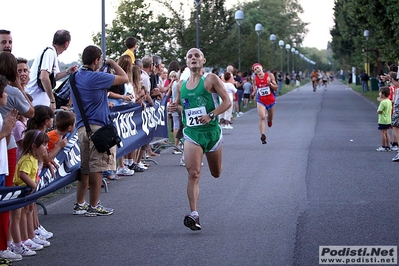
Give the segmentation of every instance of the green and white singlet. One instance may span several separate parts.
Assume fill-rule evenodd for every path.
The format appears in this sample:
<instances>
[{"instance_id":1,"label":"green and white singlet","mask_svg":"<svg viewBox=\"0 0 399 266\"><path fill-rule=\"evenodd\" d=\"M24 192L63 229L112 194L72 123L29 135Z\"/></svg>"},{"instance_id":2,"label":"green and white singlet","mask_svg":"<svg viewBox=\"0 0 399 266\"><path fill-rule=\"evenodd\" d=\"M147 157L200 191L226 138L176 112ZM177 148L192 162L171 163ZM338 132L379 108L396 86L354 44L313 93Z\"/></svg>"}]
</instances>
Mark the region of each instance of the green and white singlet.
<instances>
[{"instance_id":1,"label":"green and white singlet","mask_svg":"<svg viewBox=\"0 0 399 266\"><path fill-rule=\"evenodd\" d=\"M209 92L205 89L204 82L206 78L206 74L201 78L196 87L192 89L187 89L186 85L187 81L183 81L180 93L180 101L183 108L182 113L182 120L184 127L183 133L184 135L184 139L197 144L201 146L205 152L217 150L221 143L222 142L221 129L218 123L218 119L216 118L207 124L200 123L199 118L204 115L206 115L214 110L220 103L218 94Z\"/></svg>"}]
</instances>

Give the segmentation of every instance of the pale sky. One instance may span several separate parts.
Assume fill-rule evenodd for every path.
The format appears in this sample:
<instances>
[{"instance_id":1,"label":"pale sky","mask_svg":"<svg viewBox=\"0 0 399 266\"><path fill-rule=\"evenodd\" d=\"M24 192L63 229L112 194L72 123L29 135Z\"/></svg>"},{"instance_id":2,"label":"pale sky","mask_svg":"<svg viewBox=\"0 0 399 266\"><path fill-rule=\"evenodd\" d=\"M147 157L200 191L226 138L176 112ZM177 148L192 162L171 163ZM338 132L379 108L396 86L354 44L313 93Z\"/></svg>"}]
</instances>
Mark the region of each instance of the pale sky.
<instances>
[{"instance_id":1,"label":"pale sky","mask_svg":"<svg viewBox=\"0 0 399 266\"><path fill-rule=\"evenodd\" d=\"M0 17L0 29L6 29L11 31L13 39L13 54L18 57L24 57L29 60L34 58L47 46L51 45L52 39L55 32L60 29L66 29L71 32L72 40L68 49L59 56L59 61L66 63L77 61L84 48L89 45L93 44L92 39L92 35L97 32L101 32L101 0L21 0L17 1L2 1L2 13ZM305 22L310 22L308 34L304 41L303 46L314 47L321 49L325 49L329 40L332 40L329 32L333 25L333 12L334 0L319 0L315 11L315 4L314 0L298 0L304 9L304 13L300 18ZM115 11L119 0L105 0L106 9L105 16L106 23L110 24L115 16ZM231 8L238 0L226 0L226 8ZM43 15L38 15L39 10L44 10ZM54 13L49 13L50 9Z\"/></svg>"}]
</instances>

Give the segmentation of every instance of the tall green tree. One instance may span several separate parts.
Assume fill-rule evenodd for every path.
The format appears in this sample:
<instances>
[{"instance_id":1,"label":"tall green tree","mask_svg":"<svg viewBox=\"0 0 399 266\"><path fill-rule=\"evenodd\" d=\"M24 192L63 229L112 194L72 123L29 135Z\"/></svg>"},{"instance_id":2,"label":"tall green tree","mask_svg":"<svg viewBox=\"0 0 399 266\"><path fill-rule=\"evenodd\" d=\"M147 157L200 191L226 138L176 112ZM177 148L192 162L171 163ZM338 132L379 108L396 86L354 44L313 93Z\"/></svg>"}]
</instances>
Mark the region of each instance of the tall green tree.
<instances>
[{"instance_id":1,"label":"tall green tree","mask_svg":"<svg viewBox=\"0 0 399 266\"><path fill-rule=\"evenodd\" d=\"M332 39L331 45L334 52L334 58L339 61L342 68L346 69L350 69L350 62L352 62L352 54L355 49L355 45L354 40L352 37L353 35L358 36L359 32L357 28L352 25L356 22L351 18L351 12L353 8L353 2L349 0L338 0L335 2L334 13L335 20L334 18L335 25L331 31Z\"/></svg>"},{"instance_id":2,"label":"tall green tree","mask_svg":"<svg viewBox=\"0 0 399 266\"><path fill-rule=\"evenodd\" d=\"M375 0L371 1L367 0L336 0L334 8L334 26L331 31L332 39L332 49L334 53L334 58L340 63L340 67L344 69L349 69L352 65L359 69L363 69L368 57L371 66L372 74L376 75L377 69L382 69L382 62L392 61L396 61L399 54L399 41L395 34L399 26L399 20L398 16L399 8L396 0ZM369 30L370 34L368 42L363 35L365 30Z\"/></svg>"},{"instance_id":3,"label":"tall green tree","mask_svg":"<svg viewBox=\"0 0 399 266\"><path fill-rule=\"evenodd\" d=\"M146 55L159 55L165 58L173 58L180 57L180 53L179 45L184 27L184 19L178 14L182 14L179 10L175 10L170 7L168 16L162 13L157 16L154 15L154 12L149 4L143 0L122 0L116 12L116 17L113 21L111 26L107 25L106 30L106 52L107 56L116 59L126 50L124 43L125 39L130 36L137 37L140 46L136 52L136 57L140 58ZM93 37L95 43L99 44L101 36L99 33ZM168 6L167 2L165 5Z\"/></svg>"},{"instance_id":4,"label":"tall green tree","mask_svg":"<svg viewBox=\"0 0 399 266\"><path fill-rule=\"evenodd\" d=\"M225 10L225 0L208 0L206 1L202 1L200 5L199 24L199 33L200 47L207 59L206 66L225 66L229 61L228 56L232 53L231 44L226 41L230 35L235 22L234 17L234 13L230 10ZM192 47L196 47L196 6L194 4L189 21L190 22L185 31L185 37L182 43L182 49L187 50Z\"/></svg>"},{"instance_id":5,"label":"tall green tree","mask_svg":"<svg viewBox=\"0 0 399 266\"><path fill-rule=\"evenodd\" d=\"M225 68L229 63L238 66L238 30L234 15L239 8L244 11L245 17L241 27L241 47L242 69L249 70L252 64L257 61L257 35L255 31L255 24L260 23L264 26L260 36L261 62L269 69L273 67L271 63L273 59L278 62L278 40L282 39L285 43L296 44L299 50L306 32L306 24L299 19L299 15L303 10L297 0L259 0L243 3L228 10L225 6L225 0L208 0L201 2L199 11L200 45L207 59L206 66L213 67L217 66ZM125 51L124 40L129 36L135 36L139 41L139 48L136 52L136 57L140 58L147 54L157 54L164 58L166 62L175 59L183 63L185 54L188 49L196 46L196 9L195 2L191 1L189 18L187 20L183 15L187 13L187 4L180 3L179 8L175 8L169 3L159 0L148 2L141 0L121 0L116 13L116 19L106 27L106 34L107 56L116 59ZM270 34L276 34L277 42L272 46L269 39ZM93 37L95 43L100 44L100 32Z\"/></svg>"},{"instance_id":6,"label":"tall green tree","mask_svg":"<svg viewBox=\"0 0 399 266\"><path fill-rule=\"evenodd\" d=\"M257 49L258 45L257 38L257 34L255 31L255 25L258 23L262 24L263 29L260 35L260 48L261 62L265 67L269 69L273 68L280 69L280 53L283 52L283 69L286 69L286 53L285 48L281 51L278 45L278 40L283 40L285 44L289 43L292 46L294 42L300 51L304 37L307 32L306 27L307 23L303 22L298 15L304 11L297 0L258 0L260 1L247 2L243 3L239 8L243 10L246 15L241 27L242 37L243 69L250 69L253 63L257 62ZM270 34L275 34L277 39L274 45L270 42ZM233 31L237 32L236 27ZM271 65L274 60L274 66Z\"/></svg>"},{"instance_id":7,"label":"tall green tree","mask_svg":"<svg viewBox=\"0 0 399 266\"><path fill-rule=\"evenodd\" d=\"M112 58L117 59L126 49L124 41L127 37L132 36L137 38L139 42L139 48L135 53L139 57L145 53L148 45L146 36L151 34L150 26L153 19L153 13L150 9L148 4L145 4L143 0L122 0L117 9L116 16L111 25L106 25L106 56ZM95 43L99 44L101 39L101 34L99 33L93 37Z\"/></svg>"}]
</instances>

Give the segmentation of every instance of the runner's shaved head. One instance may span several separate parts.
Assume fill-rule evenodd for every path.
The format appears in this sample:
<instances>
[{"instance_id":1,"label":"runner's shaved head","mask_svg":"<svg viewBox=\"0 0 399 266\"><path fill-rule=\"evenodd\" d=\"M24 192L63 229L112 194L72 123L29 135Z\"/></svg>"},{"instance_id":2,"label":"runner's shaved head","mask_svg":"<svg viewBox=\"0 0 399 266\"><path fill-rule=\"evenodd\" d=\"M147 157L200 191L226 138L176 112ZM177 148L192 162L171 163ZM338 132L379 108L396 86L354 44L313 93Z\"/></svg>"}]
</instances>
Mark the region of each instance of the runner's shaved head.
<instances>
[{"instance_id":1,"label":"runner's shaved head","mask_svg":"<svg viewBox=\"0 0 399 266\"><path fill-rule=\"evenodd\" d=\"M199 52L203 58L204 56L204 55L200 49L196 48L193 48L189 49L186 55L186 59L188 55L188 54L193 51Z\"/></svg>"}]
</instances>

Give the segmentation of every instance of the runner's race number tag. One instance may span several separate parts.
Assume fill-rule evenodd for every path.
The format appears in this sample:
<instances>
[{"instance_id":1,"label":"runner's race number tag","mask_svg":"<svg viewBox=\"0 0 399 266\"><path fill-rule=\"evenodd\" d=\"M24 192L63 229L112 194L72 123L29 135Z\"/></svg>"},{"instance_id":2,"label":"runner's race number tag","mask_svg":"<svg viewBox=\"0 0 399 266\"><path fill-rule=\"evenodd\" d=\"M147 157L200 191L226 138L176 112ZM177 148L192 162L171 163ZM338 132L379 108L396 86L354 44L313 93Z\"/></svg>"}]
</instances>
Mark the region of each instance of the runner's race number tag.
<instances>
[{"instance_id":1,"label":"runner's race number tag","mask_svg":"<svg viewBox=\"0 0 399 266\"><path fill-rule=\"evenodd\" d=\"M192 127L202 125L202 124L200 121L200 117L206 115L206 110L204 106L202 106L200 107L188 109L185 110L185 114L187 123L187 126Z\"/></svg>"},{"instance_id":2,"label":"runner's race number tag","mask_svg":"<svg viewBox=\"0 0 399 266\"><path fill-rule=\"evenodd\" d=\"M260 88L259 91L260 96L266 96L270 94L270 87L263 87L265 88Z\"/></svg>"}]
</instances>

